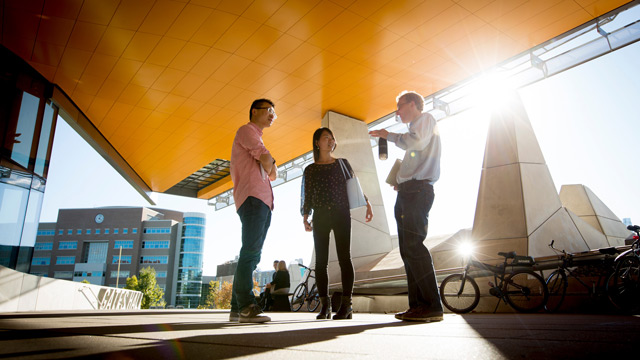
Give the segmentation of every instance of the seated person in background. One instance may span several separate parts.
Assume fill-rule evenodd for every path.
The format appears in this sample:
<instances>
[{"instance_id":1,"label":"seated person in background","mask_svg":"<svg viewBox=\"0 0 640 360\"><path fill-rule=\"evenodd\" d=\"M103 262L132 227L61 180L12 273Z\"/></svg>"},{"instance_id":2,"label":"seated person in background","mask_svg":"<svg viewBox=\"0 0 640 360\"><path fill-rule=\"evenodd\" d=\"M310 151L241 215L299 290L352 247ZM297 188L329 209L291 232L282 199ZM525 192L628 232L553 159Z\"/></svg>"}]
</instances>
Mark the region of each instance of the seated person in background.
<instances>
[{"instance_id":1,"label":"seated person in background","mask_svg":"<svg viewBox=\"0 0 640 360\"><path fill-rule=\"evenodd\" d=\"M276 272L271 283L267 284L267 288L271 289L270 292L271 295L288 295L290 287L290 275L287 269L285 261L281 260L278 264Z\"/></svg>"},{"instance_id":2,"label":"seated person in background","mask_svg":"<svg viewBox=\"0 0 640 360\"><path fill-rule=\"evenodd\" d=\"M275 280L276 272L277 274L278 268L279 260L274 260L273 265L274 270L275 270L272 276L272 281L271 283L267 283L264 288L262 293L260 293L260 303L263 307L264 311L268 310L272 305L273 302L270 295L271 288L270 290L271 285Z\"/></svg>"}]
</instances>

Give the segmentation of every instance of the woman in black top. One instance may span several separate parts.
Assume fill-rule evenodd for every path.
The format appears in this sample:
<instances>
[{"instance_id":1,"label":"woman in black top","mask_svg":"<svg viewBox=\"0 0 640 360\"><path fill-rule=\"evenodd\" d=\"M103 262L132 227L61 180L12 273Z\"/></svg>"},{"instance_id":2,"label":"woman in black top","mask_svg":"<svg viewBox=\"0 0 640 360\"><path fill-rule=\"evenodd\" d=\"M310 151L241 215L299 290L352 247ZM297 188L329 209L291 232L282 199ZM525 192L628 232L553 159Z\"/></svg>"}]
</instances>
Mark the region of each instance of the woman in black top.
<instances>
[{"instance_id":1,"label":"woman in black top","mask_svg":"<svg viewBox=\"0 0 640 360\"><path fill-rule=\"evenodd\" d=\"M352 319L351 301L355 274L350 254L351 244L351 219L346 186L346 180L340 162L344 164L353 177L354 173L347 159L335 159L331 155L336 146L335 139L331 130L327 128L320 128L313 134L313 143L314 163L305 168L302 183L302 207L301 211L305 228L308 232L313 231L316 260L316 281L322 307L316 319L329 319L331 315L330 302L328 296L328 270L329 234L333 230L341 273L342 286L343 294L340 307L333 319ZM367 199L366 221L370 222L373 216L371 206ZM309 222L309 217L313 211L312 223Z\"/></svg>"},{"instance_id":2,"label":"woman in black top","mask_svg":"<svg viewBox=\"0 0 640 360\"><path fill-rule=\"evenodd\" d=\"M270 284L272 289L271 293L272 295L283 294L288 294L290 286L290 275L287 269L285 261L281 260L278 264L277 271L274 276L273 280Z\"/></svg>"}]
</instances>

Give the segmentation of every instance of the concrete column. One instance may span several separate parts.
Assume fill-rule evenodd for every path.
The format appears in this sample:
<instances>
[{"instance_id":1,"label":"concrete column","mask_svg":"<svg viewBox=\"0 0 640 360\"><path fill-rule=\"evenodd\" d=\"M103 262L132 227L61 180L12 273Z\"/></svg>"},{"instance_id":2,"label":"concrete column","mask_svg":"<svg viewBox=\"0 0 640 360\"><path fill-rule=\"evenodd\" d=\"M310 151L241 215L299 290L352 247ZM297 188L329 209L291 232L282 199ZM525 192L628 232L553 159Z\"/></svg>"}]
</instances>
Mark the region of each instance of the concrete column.
<instances>
[{"instance_id":1,"label":"concrete column","mask_svg":"<svg viewBox=\"0 0 640 360\"><path fill-rule=\"evenodd\" d=\"M486 143L485 154L472 233L472 237L476 242L481 258L488 259L496 258L497 251L508 251L515 250L518 254L536 257L553 254L546 245L554 238L557 248L563 248L568 252L577 252L608 246L605 236L597 231L579 231L578 227L588 230L582 220L563 207L525 110L517 94L513 92L508 98L504 99L504 105L493 111Z\"/></svg>"}]
</instances>

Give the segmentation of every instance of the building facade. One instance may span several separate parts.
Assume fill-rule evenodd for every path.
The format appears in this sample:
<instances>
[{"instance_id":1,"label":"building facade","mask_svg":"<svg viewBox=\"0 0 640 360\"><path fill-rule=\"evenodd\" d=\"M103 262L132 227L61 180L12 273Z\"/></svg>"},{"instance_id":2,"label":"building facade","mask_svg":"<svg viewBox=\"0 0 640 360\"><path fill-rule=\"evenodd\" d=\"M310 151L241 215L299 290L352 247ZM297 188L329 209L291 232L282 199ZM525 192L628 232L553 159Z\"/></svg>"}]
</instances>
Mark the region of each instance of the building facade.
<instances>
[{"instance_id":1,"label":"building facade","mask_svg":"<svg viewBox=\"0 0 640 360\"><path fill-rule=\"evenodd\" d=\"M0 55L2 66L0 74L0 265L27 273L35 241L46 182L58 111L58 107L53 104L50 99L53 88L49 82L14 54L0 46Z\"/></svg>"},{"instance_id":2,"label":"building facade","mask_svg":"<svg viewBox=\"0 0 640 360\"><path fill-rule=\"evenodd\" d=\"M93 284L123 288L126 284L126 278L139 274L142 268L150 267L155 268L158 285L164 290L166 304L188 308L195 308L199 305L202 276L202 256L204 243L205 213L185 213L163 209L140 207L110 207L86 209L64 209L59 211L57 223L41 223L38 230L31 263L30 274L77 281L86 280Z\"/></svg>"}]
</instances>

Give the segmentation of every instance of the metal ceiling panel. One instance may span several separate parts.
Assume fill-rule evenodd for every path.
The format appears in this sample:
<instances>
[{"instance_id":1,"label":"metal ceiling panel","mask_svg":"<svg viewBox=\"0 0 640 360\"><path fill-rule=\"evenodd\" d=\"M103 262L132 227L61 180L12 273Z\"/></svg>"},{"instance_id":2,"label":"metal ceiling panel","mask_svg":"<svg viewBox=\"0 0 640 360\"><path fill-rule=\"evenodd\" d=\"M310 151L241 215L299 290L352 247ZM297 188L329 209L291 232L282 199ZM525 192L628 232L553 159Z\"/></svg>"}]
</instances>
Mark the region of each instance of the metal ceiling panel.
<instances>
[{"instance_id":1,"label":"metal ceiling panel","mask_svg":"<svg viewBox=\"0 0 640 360\"><path fill-rule=\"evenodd\" d=\"M1 44L20 56L67 95L73 104L106 140L93 142L99 146L113 147L102 153L119 153L118 164L126 164L142 183L153 191L166 192L217 159L228 159L235 130L248 120L248 107L254 98L267 97L275 101L279 118L265 133L264 140L280 163L310 151L309 140L325 112L330 110L370 122L394 111L396 93L407 88L428 95L460 82L526 50L630 2L626 0L272 0L36 0L2 1L1 8ZM197 197L209 198L231 187L230 182L216 181L197 191Z\"/></svg>"}]
</instances>

